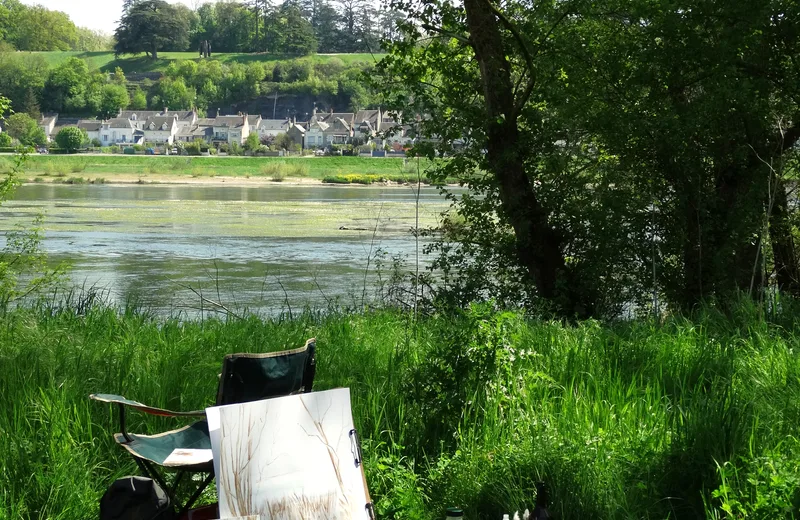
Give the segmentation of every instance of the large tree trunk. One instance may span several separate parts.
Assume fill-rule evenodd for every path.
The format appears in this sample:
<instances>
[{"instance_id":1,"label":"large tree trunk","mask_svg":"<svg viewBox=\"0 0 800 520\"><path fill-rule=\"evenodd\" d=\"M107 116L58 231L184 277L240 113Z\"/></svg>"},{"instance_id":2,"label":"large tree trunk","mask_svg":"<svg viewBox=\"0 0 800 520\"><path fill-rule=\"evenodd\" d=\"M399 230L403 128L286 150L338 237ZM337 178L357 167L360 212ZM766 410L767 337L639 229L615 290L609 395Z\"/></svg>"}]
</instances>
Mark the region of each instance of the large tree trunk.
<instances>
[{"instance_id":1,"label":"large tree trunk","mask_svg":"<svg viewBox=\"0 0 800 520\"><path fill-rule=\"evenodd\" d=\"M800 267L797 256L791 226L789 219L791 210L789 208L786 183L772 171L770 185L773 190L774 196L769 222L769 232L772 245L774 265L778 288L795 296L800 296ZM800 139L800 123L797 123L779 136L777 141L780 147L781 153L787 153Z\"/></svg>"},{"instance_id":2,"label":"large tree trunk","mask_svg":"<svg viewBox=\"0 0 800 520\"><path fill-rule=\"evenodd\" d=\"M513 228L516 238L516 249L519 262L526 269L529 279L535 286L540 296L552 301L556 299L558 282L565 265L559 235L548 223L548 215L538 200L524 166L524 143L520 143L520 136L515 111L515 98L510 73L510 68L496 16L487 0L464 0L470 38L480 69L486 108L487 134L487 155L488 169L497 179L503 212ZM573 309L561 309L571 315Z\"/></svg>"},{"instance_id":3,"label":"large tree trunk","mask_svg":"<svg viewBox=\"0 0 800 520\"><path fill-rule=\"evenodd\" d=\"M800 272L789 217L790 212L785 182L773 173L771 173L774 198L772 202L772 210L769 220L769 229L772 247L775 271L778 288L795 296L800 296Z\"/></svg>"},{"instance_id":4,"label":"large tree trunk","mask_svg":"<svg viewBox=\"0 0 800 520\"><path fill-rule=\"evenodd\" d=\"M156 44L154 43L152 46L151 57L154 61L158 59L158 49Z\"/></svg>"}]
</instances>

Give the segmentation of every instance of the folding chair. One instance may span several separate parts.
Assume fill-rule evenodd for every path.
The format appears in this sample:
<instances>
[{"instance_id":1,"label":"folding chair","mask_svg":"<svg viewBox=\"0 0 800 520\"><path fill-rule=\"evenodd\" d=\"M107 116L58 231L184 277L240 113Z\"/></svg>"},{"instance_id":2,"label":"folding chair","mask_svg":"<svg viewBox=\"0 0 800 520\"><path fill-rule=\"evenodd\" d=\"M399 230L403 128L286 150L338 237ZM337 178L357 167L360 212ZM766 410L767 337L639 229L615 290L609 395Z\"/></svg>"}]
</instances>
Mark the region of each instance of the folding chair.
<instances>
[{"instance_id":1,"label":"folding chair","mask_svg":"<svg viewBox=\"0 0 800 520\"><path fill-rule=\"evenodd\" d=\"M120 433L115 434L115 441L131 454L144 475L157 481L170 496L173 503L177 505L175 493L185 474L206 473L206 477L179 511L179 516L187 512L214 478L213 459L209 456L204 460L191 463L173 463L165 465L167 458L177 449L211 449L207 423L204 419L182 428L153 435L130 434L126 429L126 406L153 415L167 417L205 417L205 411L177 412L148 406L121 396L105 394L91 394L89 399L119 405ZM261 354L231 354L224 357L216 401L216 405L236 404L298 393L311 392L316 370L316 341L310 338L302 348L285 351ZM177 471L172 488L167 486L164 471Z\"/></svg>"}]
</instances>

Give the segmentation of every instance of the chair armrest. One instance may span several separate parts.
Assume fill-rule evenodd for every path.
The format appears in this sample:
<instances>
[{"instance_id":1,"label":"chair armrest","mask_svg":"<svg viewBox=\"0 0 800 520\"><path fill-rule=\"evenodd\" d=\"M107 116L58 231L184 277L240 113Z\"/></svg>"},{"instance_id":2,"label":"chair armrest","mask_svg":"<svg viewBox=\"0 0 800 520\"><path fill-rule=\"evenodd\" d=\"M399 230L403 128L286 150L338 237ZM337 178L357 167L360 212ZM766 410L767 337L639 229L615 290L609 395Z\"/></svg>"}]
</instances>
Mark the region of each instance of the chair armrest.
<instances>
[{"instance_id":1,"label":"chair armrest","mask_svg":"<svg viewBox=\"0 0 800 520\"><path fill-rule=\"evenodd\" d=\"M122 396L109 394L93 394L88 397L96 401L127 406L148 414L165 417L205 417L205 411L203 410L184 412L172 411L148 406L136 401L130 400Z\"/></svg>"}]
</instances>

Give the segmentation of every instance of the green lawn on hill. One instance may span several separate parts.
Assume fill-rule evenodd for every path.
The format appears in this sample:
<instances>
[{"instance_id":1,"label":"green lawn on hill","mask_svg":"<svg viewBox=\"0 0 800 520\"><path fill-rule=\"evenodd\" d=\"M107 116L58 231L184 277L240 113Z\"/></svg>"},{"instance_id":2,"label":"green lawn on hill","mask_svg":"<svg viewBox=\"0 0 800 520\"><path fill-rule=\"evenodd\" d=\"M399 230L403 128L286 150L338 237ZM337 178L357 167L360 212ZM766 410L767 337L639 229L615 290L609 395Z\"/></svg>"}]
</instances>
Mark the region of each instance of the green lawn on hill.
<instances>
[{"instance_id":1,"label":"green lawn on hill","mask_svg":"<svg viewBox=\"0 0 800 520\"><path fill-rule=\"evenodd\" d=\"M144 55L115 57L114 52L53 51L49 52L35 52L31 54L41 54L52 68L72 57L76 57L85 60L91 69L98 69L104 72L113 72L117 66L127 73L134 73L162 71L173 61L180 60L200 60L198 52L165 52L159 53L159 60L151 60ZM261 53L221 53L212 56L212 59L227 63L273 62L294 59L292 56ZM374 62L382 58L383 54L357 53L351 54L320 54L303 57L297 59L316 61L326 61L335 57L340 59L346 64L361 62Z\"/></svg>"}]
</instances>

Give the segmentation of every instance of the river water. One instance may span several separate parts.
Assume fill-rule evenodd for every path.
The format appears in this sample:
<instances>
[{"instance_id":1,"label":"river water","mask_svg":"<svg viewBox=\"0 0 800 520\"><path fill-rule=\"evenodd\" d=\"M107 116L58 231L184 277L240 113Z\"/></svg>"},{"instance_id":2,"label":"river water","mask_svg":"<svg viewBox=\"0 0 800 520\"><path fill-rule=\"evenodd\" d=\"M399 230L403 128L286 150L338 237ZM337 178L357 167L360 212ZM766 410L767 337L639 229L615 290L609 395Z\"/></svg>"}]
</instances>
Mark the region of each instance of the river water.
<instances>
[{"instance_id":1,"label":"river water","mask_svg":"<svg viewBox=\"0 0 800 520\"><path fill-rule=\"evenodd\" d=\"M306 306L322 308L335 301L345 305L360 304L365 291L371 295L376 281L374 257L378 250L414 261L417 245L411 232L417 219L416 194L412 188L272 185L255 187L181 185L79 185L33 184L19 188L13 199L0 208L0 231L31 222L37 214L44 214L45 248L54 262L68 262L71 285L102 289L113 304L121 304L132 299L142 306L163 315L195 315L214 309L213 301L234 310L273 314ZM419 198L420 227L434 225L448 204L435 188L422 188Z\"/></svg>"}]
</instances>

